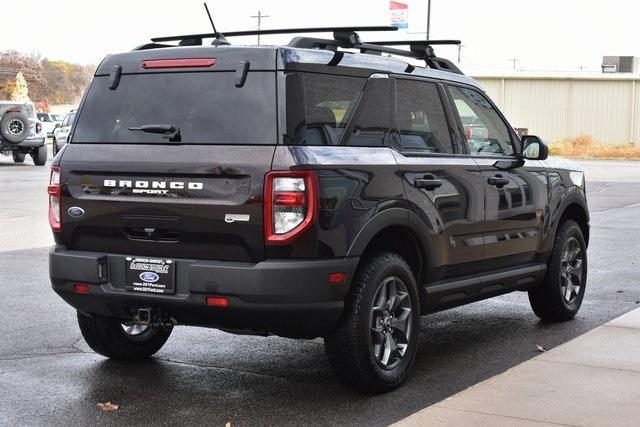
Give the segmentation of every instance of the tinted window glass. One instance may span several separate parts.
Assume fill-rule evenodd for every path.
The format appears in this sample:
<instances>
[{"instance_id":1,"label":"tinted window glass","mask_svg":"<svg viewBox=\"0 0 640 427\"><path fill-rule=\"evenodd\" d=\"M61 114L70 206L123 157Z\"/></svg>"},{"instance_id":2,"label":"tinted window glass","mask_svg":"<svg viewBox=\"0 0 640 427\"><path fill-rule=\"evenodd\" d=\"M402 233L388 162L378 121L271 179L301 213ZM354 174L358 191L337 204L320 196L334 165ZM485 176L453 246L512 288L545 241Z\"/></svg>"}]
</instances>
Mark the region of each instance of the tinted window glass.
<instances>
[{"instance_id":1,"label":"tinted window glass","mask_svg":"<svg viewBox=\"0 0 640 427\"><path fill-rule=\"evenodd\" d=\"M392 126L392 91L393 89L392 80L388 78L370 78L367 83L359 109L354 119L354 125L346 145L359 146L385 146L386 139Z\"/></svg>"},{"instance_id":2,"label":"tinted window glass","mask_svg":"<svg viewBox=\"0 0 640 427\"><path fill-rule=\"evenodd\" d=\"M452 153L452 148L449 129L440 97L435 83L407 80L396 80L397 115L398 129L401 135L402 150L420 151L438 153Z\"/></svg>"},{"instance_id":3,"label":"tinted window glass","mask_svg":"<svg viewBox=\"0 0 640 427\"><path fill-rule=\"evenodd\" d=\"M285 136L285 143L312 145L330 145L337 144L343 131L346 126L365 85L366 79L354 77L308 73L295 73L287 76L287 132Z\"/></svg>"},{"instance_id":4,"label":"tinted window glass","mask_svg":"<svg viewBox=\"0 0 640 427\"><path fill-rule=\"evenodd\" d=\"M472 155L513 155L513 148L509 131L506 125L486 98L477 91L465 88L450 86L450 91L456 108L464 127L465 135Z\"/></svg>"},{"instance_id":5,"label":"tinted window glass","mask_svg":"<svg viewBox=\"0 0 640 427\"><path fill-rule=\"evenodd\" d=\"M123 75L116 90L110 90L107 76L95 78L88 92L73 135L73 142L90 143L96 142L113 143L162 143L167 141L162 135L129 130L130 127L158 124L174 125L180 129L182 143L203 144L276 144L276 110L275 77L273 72L250 72L243 87L235 87L233 72L182 73L150 73L131 75Z\"/></svg>"}]
</instances>

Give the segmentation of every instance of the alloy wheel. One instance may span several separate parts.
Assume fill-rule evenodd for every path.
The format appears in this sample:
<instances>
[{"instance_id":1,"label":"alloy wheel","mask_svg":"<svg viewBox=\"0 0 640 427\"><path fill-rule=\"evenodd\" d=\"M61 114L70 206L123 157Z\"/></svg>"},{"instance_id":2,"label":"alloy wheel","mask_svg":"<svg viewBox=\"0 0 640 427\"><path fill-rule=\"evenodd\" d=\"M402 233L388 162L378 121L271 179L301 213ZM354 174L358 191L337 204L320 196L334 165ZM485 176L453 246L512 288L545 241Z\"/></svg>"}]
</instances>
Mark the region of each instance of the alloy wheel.
<instances>
[{"instance_id":1,"label":"alloy wheel","mask_svg":"<svg viewBox=\"0 0 640 427\"><path fill-rule=\"evenodd\" d=\"M561 292L566 303L570 304L578 297L583 286L584 270L584 257L582 249L578 241L575 237L571 237L566 242L562 253L560 270Z\"/></svg>"},{"instance_id":2,"label":"alloy wheel","mask_svg":"<svg viewBox=\"0 0 640 427\"><path fill-rule=\"evenodd\" d=\"M371 333L370 334L373 353L377 363L384 369L392 369L400 363L407 349L412 332L411 327L412 305L406 285L402 280L396 277L388 277L381 282L374 297L374 301L370 316Z\"/></svg>"}]
</instances>

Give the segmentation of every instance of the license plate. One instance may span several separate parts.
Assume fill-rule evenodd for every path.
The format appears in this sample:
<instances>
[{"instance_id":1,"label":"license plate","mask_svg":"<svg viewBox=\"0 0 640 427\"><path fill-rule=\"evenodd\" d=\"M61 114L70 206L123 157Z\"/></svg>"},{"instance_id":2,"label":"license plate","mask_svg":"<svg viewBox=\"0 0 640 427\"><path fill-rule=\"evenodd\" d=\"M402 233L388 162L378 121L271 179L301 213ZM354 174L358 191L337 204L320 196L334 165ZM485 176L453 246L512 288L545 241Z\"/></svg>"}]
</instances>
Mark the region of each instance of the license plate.
<instances>
[{"instance_id":1,"label":"license plate","mask_svg":"<svg viewBox=\"0 0 640 427\"><path fill-rule=\"evenodd\" d=\"M126 288L131 291L159 294L171 294L175 293L174 277L174 262L171 260L158 258L130 257L126 257Z\"/></svg>"}]
</instances>

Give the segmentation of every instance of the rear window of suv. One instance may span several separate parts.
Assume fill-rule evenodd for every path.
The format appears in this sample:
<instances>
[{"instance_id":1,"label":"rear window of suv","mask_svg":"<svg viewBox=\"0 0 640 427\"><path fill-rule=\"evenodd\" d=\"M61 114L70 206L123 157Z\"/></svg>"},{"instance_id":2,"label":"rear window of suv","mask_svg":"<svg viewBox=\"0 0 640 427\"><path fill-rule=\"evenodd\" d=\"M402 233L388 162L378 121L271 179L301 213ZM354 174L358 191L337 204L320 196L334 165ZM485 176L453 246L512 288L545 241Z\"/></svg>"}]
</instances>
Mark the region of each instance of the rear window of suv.
<instances>
[{"instance_id":1,"label":"rear window of suv","mask_svg":"<svg viewBox=\"0 0 640 427\"><path fill-rule=\"evenodd\" d=\"M163 135L129 130L129 128L150 125L169 125L179 127L182 144L277 144L275 78L274 72L250 72L243 87L235 87L233 72L210 72L190 73L181 72L177 73L151 73L123 75L116 89L109 90L109 76L99 76L94 78L78 117L72 143L162 143L168 141Z\"/></svg>"}]
</instances>

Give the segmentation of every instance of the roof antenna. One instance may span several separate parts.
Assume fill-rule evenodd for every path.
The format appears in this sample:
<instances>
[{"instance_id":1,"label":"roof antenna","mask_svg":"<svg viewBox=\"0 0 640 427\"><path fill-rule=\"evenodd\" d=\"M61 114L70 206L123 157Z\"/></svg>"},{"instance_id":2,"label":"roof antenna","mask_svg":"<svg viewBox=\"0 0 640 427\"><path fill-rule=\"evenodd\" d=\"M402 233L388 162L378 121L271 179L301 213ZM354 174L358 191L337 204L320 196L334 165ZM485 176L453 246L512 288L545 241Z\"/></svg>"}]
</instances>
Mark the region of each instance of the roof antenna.
<instances>
[{"instance_id":1,"label":"roof antenna","mask_svg":"<svg viewBox=\"0 0 640 427\"><path fill-rule=\"evenodd\" d=\"M217 46L220 45L230 45L230 42L226 39L222 33L218 33L206 2L203 2L209 20L212 26L213 30L215 34L215 38L212 42L211 45Z\"/></svg>"}]
</instances>

